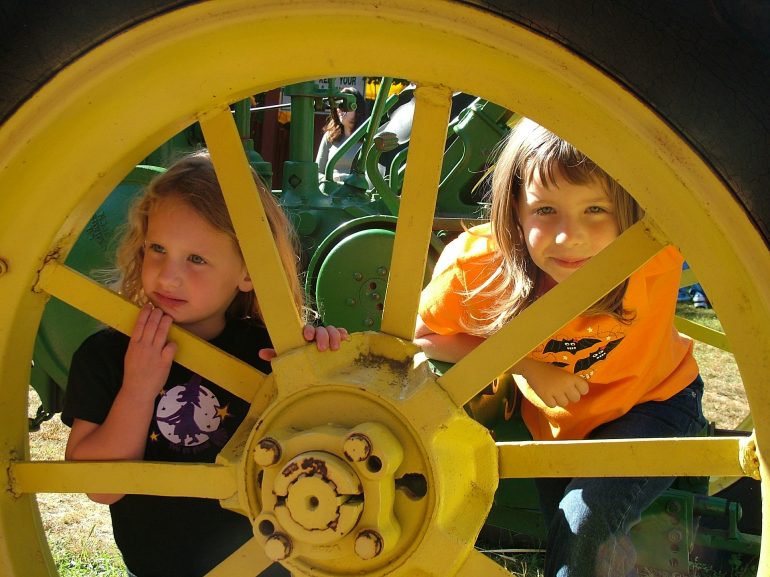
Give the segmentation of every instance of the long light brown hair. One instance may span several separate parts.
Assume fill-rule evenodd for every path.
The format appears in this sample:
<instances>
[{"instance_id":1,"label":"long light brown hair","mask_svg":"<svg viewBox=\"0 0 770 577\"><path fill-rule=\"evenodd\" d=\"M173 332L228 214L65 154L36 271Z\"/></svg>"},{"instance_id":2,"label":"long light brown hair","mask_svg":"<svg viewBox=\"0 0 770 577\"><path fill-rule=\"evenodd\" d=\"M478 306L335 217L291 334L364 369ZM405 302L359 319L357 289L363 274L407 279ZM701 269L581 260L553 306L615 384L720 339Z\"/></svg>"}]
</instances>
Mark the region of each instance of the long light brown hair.
<instances>
[{"instance_id":1,"label":"long light brown hair","mask_svg":"<svg viewBox=\"0 0 770 577\"><path fill-rule=\"evenodd\" d=\"M520 223L518 204L523 191L537 175L546 186L555 186L560 177L575 185L598 184L612 202L619 233L623 232L643 216L642 210L629 193L589 158L569 143L529 119L522 119L515 125L501 144L499 154L492 173L489 215L496 251L490 258L495 271L483 285L467 294L467 299L481 294L494 302L482 315L461 321L469 332L484 336L494 333L534 301L544 274L531 259ZM627 279L584 312L584 316L608 314L626 323L633 318L633 312L623 309L623 300L628 284Z\"/></svg>"},{"instance_id":2,"label":"long light brown hair","mask_svg":"<svg viewBox=\"0 0 770 577\"><path fill-rule=\"evenodd\" d=\"M337 113L337 109L332 109L328 118L323 128L324 132L324 137L327 138L330 144L336 144L345 140L344 129L342 122L339 118ZM366 113L366 104L364 98L356 88L352 87L345 87L339 92L352 94L355 96L356 104L354 124L352 131L354 132L369 117Z\"/></svg>"},{"instance_id":3,"label":"long light brown hair","mask_svg":"<svg viewBox=\"0 0 770 577\"><path fill-rule=\"evenodd\" d=\"M177 161L165 172L154 178L131 206L125 232L116 251L116 264L119 277L117 283L121 294L139 306L145 304L148 300L143 290L141 277L149 215L162 200L170 198L184 202L215 228L231 238L236 249L241 253L236 234L208 151L200 151L186 156ZM298 244L296 235L287 217L271 193L252 169L252 174L278 250L296 306L302 317L307 320L297 267ZM255 293L251 291L239 291L226 312L226 318L262 318Z\"/></svg>"}]
</instances>

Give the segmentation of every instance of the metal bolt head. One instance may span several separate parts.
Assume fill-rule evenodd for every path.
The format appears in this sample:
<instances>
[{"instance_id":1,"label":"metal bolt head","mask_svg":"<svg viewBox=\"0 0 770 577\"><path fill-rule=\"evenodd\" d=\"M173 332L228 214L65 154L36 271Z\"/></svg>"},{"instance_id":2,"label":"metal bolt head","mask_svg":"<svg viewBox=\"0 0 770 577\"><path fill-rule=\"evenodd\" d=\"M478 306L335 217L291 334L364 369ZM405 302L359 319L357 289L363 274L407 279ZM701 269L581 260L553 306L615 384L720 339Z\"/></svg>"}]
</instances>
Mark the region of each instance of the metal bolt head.
<instances>
[{"instance_id":1,"label":"metal bolt head","mask_svg":"<svg viewBox=\"0 0 770 577\"><path fill-rule=\"evenodd\" d=\"M669 542L673 544L677 544L681 542L683 538L683 535L681 531L677 529L674 529L668 532L668 538Z\"/></svg>"},{"instance_id":2,"label":"metal bolt head","mask_svg":"<svg viewBox=\"0 0 770 577\"><path fill-rule=\"evenodd\" d=\"M370 560L377 556L382 552L383 546L383 537L376 531L367 529L360 532L355 541L355 552L362 560Z\"/></svg>"},{"instance_id":3,"label":"metal bolt head","mask_svg":"<svg viewBox=\"0 0 770 577\"><path fill-rule=\"evenodd\" d=\"M291 555L292 549L292 543L290 539L287 535L280 533L275 533L268 538L265 544L265 553L272 561L280 561L285 559Z\"/></svg>"},{"instance_id":4,"label":"metal bolt head","mask_svg":"<svg viewBox=\"0 0 770 577\"><path fill-rule=\"evenodd\" d=\"M371 455L372 449L372 442L367 436L362 433L351 433L345 441L343 447L344 453L347 459L352 462L359 462L364 461Z\"/></svg>"},{"instance_id":5,"label":"metal bolt head","mask_svg":"<svg viewBox=\"0 0 770 577\"><path fill-rule=\"evenodd\" d=\"M269 437L265 437L257 443L257 446L254 451L254 459L258 466L267 467L274 465L279 461L281 454L281 445L274 439Z\"/></svg>"},{"instance_id":6,"label":"metal bolt head","mask_svg":"<svg viewBox=\"0 0 770 577\"><path fill-rule=\"evenodd\" d=\"M382 266L377 269L377 271L378 275L382 277L386 277L388 273L388 269L386 267Z\"/></svg>"},{"instance_id":7,"label":"metal bolt head","mask_svg":"<svg viewBox=\"0 0 770 577\"><path fill-rule=\"evenodd\" d=\"M374 320L370 317L368 317L364 319L364 322L365 326L370 327L374 325Z\"/></svg>"},{"instance_id":8,"label":"metal bolt head","mask_svg":"<svg viewBox=\"0 0 770 577\"><path fill-rule=\"evenodd\" d=\"M357 281L361 281L363 278L363 274L359 272L355 272L353 275L354 280Z\"/></svg>"}]
</instances>

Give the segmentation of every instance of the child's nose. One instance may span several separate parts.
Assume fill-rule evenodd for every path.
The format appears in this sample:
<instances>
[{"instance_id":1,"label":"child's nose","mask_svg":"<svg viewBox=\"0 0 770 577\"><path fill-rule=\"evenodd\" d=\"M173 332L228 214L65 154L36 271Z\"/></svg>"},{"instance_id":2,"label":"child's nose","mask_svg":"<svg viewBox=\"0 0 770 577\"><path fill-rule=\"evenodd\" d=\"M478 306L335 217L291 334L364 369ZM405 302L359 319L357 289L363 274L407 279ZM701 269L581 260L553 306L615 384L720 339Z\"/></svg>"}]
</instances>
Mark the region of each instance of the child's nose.
<instances>
[{"instance_id":1,"label":"child's nose","mask_svg":"<svg viewBox=\"0 0 770 577\"><path fill-rule=\"evenodd\" d=\"M182 276L179 264L176 263L170 259L167 259L163 264L160 269L158 277L163 286L171 287L180 285Z\"/></svg>"},{"instance_id":2,"label":"child's nose","mask_svg":"<svg viewBox=\"0 0 770 577\"><path fill-rule=\"evenodd\" d=\"M579 244L583 242L585 238L585 230L576 220L568 218L564 218L561 222L555 238L557 244L570 246Z\"/></svg>"}]
</instances>

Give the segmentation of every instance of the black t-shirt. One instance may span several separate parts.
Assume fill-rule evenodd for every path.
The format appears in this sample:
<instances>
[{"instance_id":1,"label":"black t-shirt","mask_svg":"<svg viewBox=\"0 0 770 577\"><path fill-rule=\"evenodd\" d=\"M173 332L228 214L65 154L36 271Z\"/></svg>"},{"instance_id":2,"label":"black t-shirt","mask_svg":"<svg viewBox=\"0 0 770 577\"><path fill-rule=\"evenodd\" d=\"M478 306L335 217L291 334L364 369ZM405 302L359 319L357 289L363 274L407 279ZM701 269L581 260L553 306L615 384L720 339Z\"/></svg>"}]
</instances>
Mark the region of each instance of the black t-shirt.
<instances>
[{"instance_id":1,"label":"black t-shirt","mask_svg":"<svg viewBox=\"0 0 770 577\"><path fill-rule=\"evenodd\" d=\"M139 577L191 577L204 575L254 535L247 517L221 508L217 500L158 496L127 495L110 507L114 536L129 571ZM243 420L250 404L175 362L162 395L158 396L148 434L144 458L149 461L192 462L212 462ZM106 329L88 337L73 356L62 418L70 427L75 418L99 424L105 420L122 382L124 358L130 338L114 330ZM258 358L258 350L272 346L265 327L251 321L230 321L222 333L210 343L266 373L271 372L270 364Z\"/></svg>"}]
</instances>

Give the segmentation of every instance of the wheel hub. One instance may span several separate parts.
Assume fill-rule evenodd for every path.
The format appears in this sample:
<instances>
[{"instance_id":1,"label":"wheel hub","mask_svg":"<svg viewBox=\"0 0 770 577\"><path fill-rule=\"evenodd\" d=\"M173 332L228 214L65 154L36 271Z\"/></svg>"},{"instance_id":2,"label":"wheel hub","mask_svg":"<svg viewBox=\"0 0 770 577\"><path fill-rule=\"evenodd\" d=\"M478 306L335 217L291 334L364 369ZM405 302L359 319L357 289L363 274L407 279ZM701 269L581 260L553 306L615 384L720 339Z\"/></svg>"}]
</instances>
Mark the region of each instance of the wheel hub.
<instances>
[{"instance_id":1,"label":"wheel hub","mask_svg":"<svg viewBox=\"0 0 770 577\"><path fill-rule=\"evenodd\" d=\"M496 449L487 431L464 414L437 384L425 364L411 362L416 349L411 344L383 335L358 333L336 353L318 353L312 345L273 361L274 371L265 384L275 386L275 399L265 412L250 414L219 460L237 459L243 472L238 495L222 504L250 517L256 537L270 559L284 563L295 575L338 575L354 573L365 575L435 573L435 555L442 554L442 573L447 568L444 551L452 551L448 565L459 565L472 549L474 539L490 507L496 484ZM443 521L461 515L463 522L447 525Z\"/></svg>"}]
</instances>

